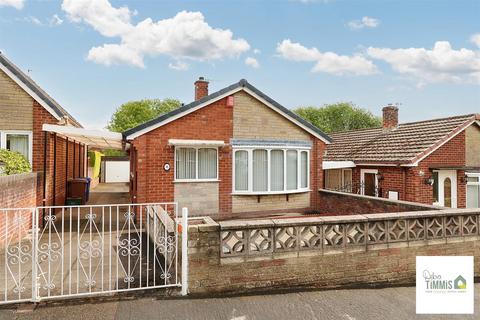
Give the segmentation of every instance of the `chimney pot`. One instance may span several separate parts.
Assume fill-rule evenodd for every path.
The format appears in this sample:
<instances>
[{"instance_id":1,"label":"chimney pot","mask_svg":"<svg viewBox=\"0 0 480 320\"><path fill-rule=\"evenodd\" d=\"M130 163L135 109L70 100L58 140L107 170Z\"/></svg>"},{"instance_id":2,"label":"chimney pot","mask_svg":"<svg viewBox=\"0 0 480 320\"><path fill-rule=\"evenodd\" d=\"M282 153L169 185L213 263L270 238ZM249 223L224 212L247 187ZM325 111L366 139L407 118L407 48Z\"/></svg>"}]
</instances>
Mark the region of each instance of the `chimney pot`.
<instances>
[{"instance_id":1,"label":"chimney pot","mask_svg":"<svg viewBox=\"0 0 480 320\"><path fill-rule=\"evenodd\" d=\"M393 129L397 127L398 125L399 120L398 115L398 107L392 105L388 105L382 109L383 113L383 128L386 129Z\"/></svg>"},{"instance_id":2,"label":"chimney pot","mask_svg":"<svg viewBox=\"0 0 480 320\"><path fill-rule=\"evenodd\" d=\"M209 82L203 77L199 77L199 79L194 83L195 91L195 100L198 100L208 95L208 86Z\"/></svg>"}]
</instances>

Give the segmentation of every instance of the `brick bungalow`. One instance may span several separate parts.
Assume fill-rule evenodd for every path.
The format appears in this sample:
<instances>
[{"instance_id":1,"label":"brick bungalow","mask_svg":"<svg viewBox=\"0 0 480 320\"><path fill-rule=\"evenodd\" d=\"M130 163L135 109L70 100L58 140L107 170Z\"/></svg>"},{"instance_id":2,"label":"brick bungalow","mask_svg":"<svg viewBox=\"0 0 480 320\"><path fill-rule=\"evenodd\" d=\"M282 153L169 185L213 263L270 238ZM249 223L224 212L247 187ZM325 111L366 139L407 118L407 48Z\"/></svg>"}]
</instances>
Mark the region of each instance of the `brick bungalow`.
<instances>
[{"instance_id":1,"label":"brick bungalow","mask_svg":"<svg viewBox=\"0 0 480 320\"><path fill-rule=\"evenodd\" d=\"M325 148L330 141L329 137L318 129L279 104L246 81L242 80L212 94L208 94L208 82L201 78L195 82L195 101L178 109L125 132L124 137L131 145L131 187L132 201L137 203L156 202L178 202L180 207L188 207L192 215L208 215L226 217L246 213L302 212L315 209L318 196L317 191L323 184L322 160Z\"/></svg>"},{"instance_id":2,"label":"brick bungalow","mask_svg":"<svg viewBox=\"0 0 480 320\"><path fill-rule=\"evenodd\" d=\"M76 120L26 74L19 69L16 65L6 58L4 54L0 54L0 147L20 152L28 159L32 166L32 172L40 172L37 187L37 205L63 205L66 193L66 182L69 178L83 176L85 165L85 148L83 144L60 137L53 133L44 132L42 128L44 124L60 125L81 128L80 123Z\"/></svg>"},{"instance_id":3,"label":"brick bungalow","mask_svg":"<svg viewBox=\"0 0 480 320\"><path fill-rule=\"evenodd\" d=\"M398 107L388 106L383 109L383 127L377 128L344 132L332 134L333 143L328 146L324 163L326 188L358 193L386 198L397 199L456 208L479 207L480 185L480 114L464 115L418 122L398 124Z\"/></svg>"}]
</instances>

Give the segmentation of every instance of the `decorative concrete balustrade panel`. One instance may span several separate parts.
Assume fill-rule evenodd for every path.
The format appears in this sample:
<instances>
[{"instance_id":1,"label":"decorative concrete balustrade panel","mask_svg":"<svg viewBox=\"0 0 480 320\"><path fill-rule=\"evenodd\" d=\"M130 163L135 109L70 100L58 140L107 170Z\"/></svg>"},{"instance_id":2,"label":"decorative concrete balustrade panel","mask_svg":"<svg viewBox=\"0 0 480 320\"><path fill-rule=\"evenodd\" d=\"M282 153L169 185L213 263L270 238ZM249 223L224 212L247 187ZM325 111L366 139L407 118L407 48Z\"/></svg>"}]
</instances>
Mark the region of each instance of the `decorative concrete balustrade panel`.
<instances>
[{"instance_id":1,"label":"decorative concrete balustrade panel","mask_svg":"<svg viewBox=\"0 0 480 320\"><path fill-rule=\"evenodd\" d=\"M410 242L438 240L463 237L479 237L480 210L466 209L459 210L448 210L358 215L326 217L314 217L290 219L273 219L254 221L234 221L220 222L220 257L234 257L238 256L267 255L281 253L307 251L317 251L321 253L340 251L373 249L375 245L400 246L408 246Z\"/></svg>"}]
</instances>

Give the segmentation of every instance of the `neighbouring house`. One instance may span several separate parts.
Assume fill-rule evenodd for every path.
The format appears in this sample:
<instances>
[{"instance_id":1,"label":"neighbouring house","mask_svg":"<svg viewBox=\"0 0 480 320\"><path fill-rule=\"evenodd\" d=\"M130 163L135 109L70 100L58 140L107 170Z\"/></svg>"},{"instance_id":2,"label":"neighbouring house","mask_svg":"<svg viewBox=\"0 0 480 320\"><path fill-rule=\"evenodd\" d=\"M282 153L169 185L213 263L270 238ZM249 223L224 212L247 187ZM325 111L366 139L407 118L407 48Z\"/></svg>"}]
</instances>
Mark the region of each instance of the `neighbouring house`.
<instances>
[{"instance_id":1,"label":"neighbouring house","mask_svg":"<svg viewBox=\"0 0 480 320\"><path fill-rule=\"evenodd\" d=\"M195 84L195 101L125 132L124 137L130 145L131 183L132 201L137 203L158 202L178 202L180 207L188 207L192 215L209 215L222 218L247 213L302 212L315 209L318 196L317 190L323 186L322 160L326 145L330 143L330 138L316 127L302 119L257 89L244 79L214 93L208 95L208 82L201 77Z\"/></svg>"},{"instance_id":2,"label":"neighbouring house","mask_svg":"<svg viewBox=\"0 0 480 320\"><path fill-rule=\"evenodd\" d=\"M326 188L331 189L373 196L417 202L455 208L478 208L480 193L480 114L461 115L447 118L400 124L398 122L398 107L388 106L383 109L383 127L377 128L351 131L332 134L333 143L328 145L324 163Z\"/></svg>"},{"instance_id":3,"label":"neighbouring house","mask_svg":"<svg viewBox=\"0 0 480 320\"><path fill-rule=\"evenodd\" d=\"M85 160L85 145L78 142L43 130L44 124L67 126L81 128L80 123L76 120L26 74L19 69L16 65L6 58L4 54L0 54L0 147L19 152L25 156L31 164L33 172L40 172L37 187L37 205L63 205L66 194L66 181L70 178L84 176Z\"/></svg>"}]
</instances>

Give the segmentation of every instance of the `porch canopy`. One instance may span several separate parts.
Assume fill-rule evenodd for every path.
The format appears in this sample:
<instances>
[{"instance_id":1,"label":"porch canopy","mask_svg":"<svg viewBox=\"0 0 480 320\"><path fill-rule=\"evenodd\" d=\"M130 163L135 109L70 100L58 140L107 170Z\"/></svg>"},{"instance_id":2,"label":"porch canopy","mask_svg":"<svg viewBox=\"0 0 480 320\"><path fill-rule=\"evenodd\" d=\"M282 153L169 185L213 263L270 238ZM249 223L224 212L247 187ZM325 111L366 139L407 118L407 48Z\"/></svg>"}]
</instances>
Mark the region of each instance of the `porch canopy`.
<instances>
[{"instance_id":1,"label":"porch canopy","mask_svg":"<svg viewBox=\"0 0 480 320\"><path fill-rule=\"evenodd\" d=\"M47 124L43 124L43 131L48 132L56 133L56 134L86 145L90 149L108 149L123 150L123 145L122 143L123 139L121 133L99 130L91 130L87 129L68 126L53 125Z\"/></svg>"}]
</instances>

